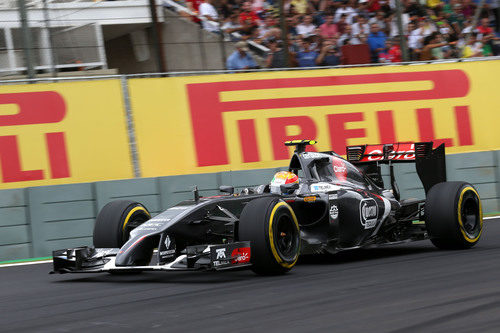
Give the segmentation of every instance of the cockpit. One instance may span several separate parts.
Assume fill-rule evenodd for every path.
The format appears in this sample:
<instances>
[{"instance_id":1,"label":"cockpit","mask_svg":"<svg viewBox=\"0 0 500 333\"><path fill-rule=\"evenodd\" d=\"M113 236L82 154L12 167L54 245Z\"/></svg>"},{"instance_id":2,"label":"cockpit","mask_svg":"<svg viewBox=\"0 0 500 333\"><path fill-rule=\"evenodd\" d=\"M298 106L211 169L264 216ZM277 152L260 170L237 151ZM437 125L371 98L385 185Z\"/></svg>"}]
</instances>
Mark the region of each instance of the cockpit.
<instances>
[{"instance_id":1,"label":"cockpit","mask_svg":"<svg viewBox=\"0 0 500 333\"><path fill-rule=\"evenodd\" d=\"M321 153L311 152L304 152L299 154L294 154L290 162L289 171L293 172L300 178L323 182L349 184L349 183L364 187L366 183L365 179L359 170L338 155L332 152Z\"/></svg>"}]
</instances>

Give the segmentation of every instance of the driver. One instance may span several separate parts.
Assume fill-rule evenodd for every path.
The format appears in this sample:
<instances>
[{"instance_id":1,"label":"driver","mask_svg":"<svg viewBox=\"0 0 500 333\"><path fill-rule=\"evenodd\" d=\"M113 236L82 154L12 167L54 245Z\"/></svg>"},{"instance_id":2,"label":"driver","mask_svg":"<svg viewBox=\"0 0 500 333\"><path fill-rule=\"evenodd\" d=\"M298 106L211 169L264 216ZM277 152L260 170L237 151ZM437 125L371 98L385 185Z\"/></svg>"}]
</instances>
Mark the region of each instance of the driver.
<instances>
[{"instance_id":1,"label":"driver","mask_svg":"<svg viewBox=\"0 0 500 333\"><path fill-rule=\"evenodd\" d=\"M297 175L291 172L287 171L280 171L275 174L270 184L270 192L273 193L281 194L281 190L280 186L286 184L299 183L299 179Z\"/></svg>"}]
</instances>

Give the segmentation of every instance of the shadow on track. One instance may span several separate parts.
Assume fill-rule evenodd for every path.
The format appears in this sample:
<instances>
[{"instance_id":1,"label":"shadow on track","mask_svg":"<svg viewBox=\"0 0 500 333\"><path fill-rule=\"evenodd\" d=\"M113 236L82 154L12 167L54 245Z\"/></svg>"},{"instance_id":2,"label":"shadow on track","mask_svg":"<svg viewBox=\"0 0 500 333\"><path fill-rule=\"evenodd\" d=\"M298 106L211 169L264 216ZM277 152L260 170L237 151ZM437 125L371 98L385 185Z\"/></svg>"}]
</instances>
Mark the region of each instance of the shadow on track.
<instances>
[{"instance_id":1,"label":"shadow on track","mask_svg":"<svg viewBox=\"0 0 500 333\"><path fill-rule=\"evenodd\" d=\"M391 246L374 248L368 248L342 251L335 254L328 254L306 255L300 257L298 264L303 265L334 265L380 259L386 258L420 254L426 253L439 252L435 247L429 244L429 246L422 246L404 245L404 247L400 245L395 247Z\"/></svg>"},{"instance_id":2,"label":"shadow on track","mask_svg":"<svg viewBox=\"0 0 500 333\"><path fill-rule=\"evenodd\" d=\"M243 271L227 271L217 272L195 271L171 272L152 272L150 271L137 274L123 275L115 275L103 272L84 276L69 273L64 275L66 277L71 275L76 277L62 280L53 281L53 283L79 282L88 283L96 282L115 283L158 283L181 284L222 284L230 282L241 281L254 278L255 274L249 270Z\"/></svg>"}]
</instances>

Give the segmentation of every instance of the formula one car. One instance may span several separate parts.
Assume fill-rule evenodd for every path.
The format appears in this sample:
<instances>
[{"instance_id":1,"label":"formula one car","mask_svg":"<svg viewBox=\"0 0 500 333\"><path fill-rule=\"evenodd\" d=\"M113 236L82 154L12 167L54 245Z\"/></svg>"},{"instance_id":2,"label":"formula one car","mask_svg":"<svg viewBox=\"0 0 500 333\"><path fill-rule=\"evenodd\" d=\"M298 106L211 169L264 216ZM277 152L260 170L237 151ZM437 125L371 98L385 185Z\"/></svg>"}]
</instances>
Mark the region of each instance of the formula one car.
<instances>
[{"instance_id":1,"label":"formula one car","mask_svg":"<svg viewBox=\"0 0 500 333\"><path fill-rule=\"evenodd\" d=\"M195 188L193 200L184 201L152 218L146 207L136 202L121 200L108 203L97 216L93 238L95 248L85 247L53 251L53 271L60 273L153 271L174 270L221 270L248 267L258 274L280 274L289 271L296 263L300 254L330 253L370 246L428 239L440 249L457 249L470 248L478 242L483 227L481 201L475 188L467 182L446 182L445 153L444 145L434 148L432 142L350 146L344 159L334 152L306 152L306 147L316 142L311 140L297 140L284 143L295 148L288 170L276 173L271 183L244 189L237 194L232 186L221 186L222 195L211 197L201 197ZM401 200L393 169L396 163L414 163L426 194L426 200L409 199ZM388 164L391 189L384 189L381 164Z\"/></svg>"}]
</instances>

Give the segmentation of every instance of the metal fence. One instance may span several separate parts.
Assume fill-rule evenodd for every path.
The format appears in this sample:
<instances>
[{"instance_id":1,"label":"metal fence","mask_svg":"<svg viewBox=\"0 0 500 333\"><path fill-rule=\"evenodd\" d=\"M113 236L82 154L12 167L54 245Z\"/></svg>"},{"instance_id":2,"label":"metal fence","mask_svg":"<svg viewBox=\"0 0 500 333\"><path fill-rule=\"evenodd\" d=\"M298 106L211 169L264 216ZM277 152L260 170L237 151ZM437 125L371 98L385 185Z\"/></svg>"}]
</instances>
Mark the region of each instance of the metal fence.
<instances>
[{"instance_id":1,"label":"metal fence","mask_svg":"<svg viewBox=\"0 0 500 333\"><path fill-rule=\"evenodd\" d=\"M54 77L49 76L32 78L28 78L0 79L0 85L14 84L30 84L37 83L60 82L90 80L116 79L125 80L133 78L177 77L184 76L192 76L222 74L249 73L273 72L286 71L311 70L351 68L364 67L374 67L397 66L403 65L408 66L416 66L430 64L456 63L465 62L491 61L500 60L500 56L493 56L491 57L485 57L450 59L442 60L420 61L393 63L362 64L354 65L322 66L324 67L299 67L277 68L267 68L236 70L228 70L224 69L218 70L199 70L171 72L155 72L131 74L121 74L101 75L97 74L89 75L77 75Z\"/></svg>"}]
</instances>

